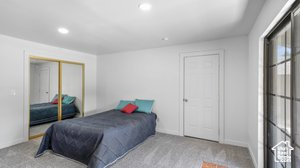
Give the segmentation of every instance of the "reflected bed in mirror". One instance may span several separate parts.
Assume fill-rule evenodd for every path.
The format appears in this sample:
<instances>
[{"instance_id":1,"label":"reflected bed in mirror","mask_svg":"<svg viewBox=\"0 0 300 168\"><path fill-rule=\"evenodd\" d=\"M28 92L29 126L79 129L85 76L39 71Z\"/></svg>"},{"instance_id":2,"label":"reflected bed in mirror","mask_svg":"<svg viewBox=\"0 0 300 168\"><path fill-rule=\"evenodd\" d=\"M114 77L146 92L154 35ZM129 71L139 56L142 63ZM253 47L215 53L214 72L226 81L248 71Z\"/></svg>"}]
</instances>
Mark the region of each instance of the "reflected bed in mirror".
<instances>
[{"instance_id":1,"label":"reflected bed in mirror","mask_svg":"<svg viewBox=\"0 0 300 168\"><path fill-rule=\"evenodd\" d=\"M30 107L30 135L36 135L45 132L48 127L51 126L52 123L57 121L58 119L58 109L57 98L53 98L52 102L36 104L32 104ZM62 109L62 119L66 119L73 118L79 115L80 113L76 105L75 106L75 97L72 97L74 100L64 101L64 97L63 100ZM66 97L68 96L63 96Z\"/></svg>"}]
</instances>

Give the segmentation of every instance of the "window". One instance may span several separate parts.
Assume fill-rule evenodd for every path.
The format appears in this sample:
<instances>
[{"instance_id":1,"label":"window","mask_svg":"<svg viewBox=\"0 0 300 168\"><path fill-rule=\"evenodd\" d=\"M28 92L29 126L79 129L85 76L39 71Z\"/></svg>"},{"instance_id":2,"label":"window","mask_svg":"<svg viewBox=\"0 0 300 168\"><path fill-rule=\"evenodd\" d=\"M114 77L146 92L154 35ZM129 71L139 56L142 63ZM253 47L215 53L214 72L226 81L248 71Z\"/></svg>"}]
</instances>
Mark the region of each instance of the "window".
<instances>
[{"instance_id":1,"label":"window","mask_svg":"<svg viewBox=\"0 0 300 168\"><path fill-rule=\"evenodd\" d=\"M268 55L266 64L267 78L267 87L266 91L267 101L266 129L267 133L267 138L266 147L267 151L268 165L282 164L277 166L285 168L287 167L286 163L276 163L274 159L273 160L275 152L271 149L280 142L285 141L291 139L290 109L290 102L291 98L290 89L290 84L291 46L291 39L290 35L291 29L291 22L287 21L268 38L267 41Z\"/></svg>"},{"instance_id":2,"label":"window","mask_svg":"<svg viewBox=\"0 0 300 168\"><path fill-rule=\"evenodd\" d=\"M264 125L264 135L265 167L276 168L300 167L300 9L294 7L286 16L266 38L265 43L265 87L265 102ZM292 162L280 162L276 161L276 151L271 149L282 141L289 141L294 150L291 152Z\"/></svg>"}]
</instances>

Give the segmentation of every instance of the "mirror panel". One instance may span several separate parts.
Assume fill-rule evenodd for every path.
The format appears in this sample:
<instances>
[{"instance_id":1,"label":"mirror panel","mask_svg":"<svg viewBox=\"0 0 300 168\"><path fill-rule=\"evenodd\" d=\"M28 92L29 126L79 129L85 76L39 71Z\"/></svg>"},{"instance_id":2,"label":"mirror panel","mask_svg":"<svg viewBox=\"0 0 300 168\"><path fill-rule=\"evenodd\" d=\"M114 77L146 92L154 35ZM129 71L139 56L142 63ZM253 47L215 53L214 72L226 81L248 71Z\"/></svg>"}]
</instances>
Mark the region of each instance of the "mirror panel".
<instances>
[{"instance_id":1,"label":"mirror panel","mask_svg":"<svg viewBox=\"0 0 300 168\"><path fill-rule=\"evenodd\" d=\"M32 137L40 136L50 127L52 123L56 122L58 118L58 99L57 101L58 93L58 85L59 63L51 61L35 59L31 58L30 61L30 112L29 116L30 120L29 129L29 135L32 139Z\"/></svg>"},{"instance_id":2,"label":"mirror panel","mask_svg":"<svg viewBox=\"0 0 300 168\"><path fill-rule=\"evenodd\" d=\"M62 119L69 119L77 117L82 117L84 112L83 111L83 101L84 103L83 94L83 64L79 64L65 63L63 61L62 66L62 92L63 96L62 107Z\"/></svg>"}]
</instances>

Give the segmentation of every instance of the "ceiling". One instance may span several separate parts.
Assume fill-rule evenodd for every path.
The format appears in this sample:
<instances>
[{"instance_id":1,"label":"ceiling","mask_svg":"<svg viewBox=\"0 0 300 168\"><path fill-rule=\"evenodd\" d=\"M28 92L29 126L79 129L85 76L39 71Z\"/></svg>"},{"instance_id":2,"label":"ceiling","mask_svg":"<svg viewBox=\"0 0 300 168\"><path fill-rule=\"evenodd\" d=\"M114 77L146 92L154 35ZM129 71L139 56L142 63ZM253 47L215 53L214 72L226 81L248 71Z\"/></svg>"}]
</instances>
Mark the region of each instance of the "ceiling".
<instances>
[{"instance_id":1,"label":"ceiling","mask_svg":"<svg viewBox=\"0 0 300 168\"><path fill-rule=\"evenodd\" d=\"M147 0L153 5L152 10L147 12L139 10L138 6L143 0L33 0L0 0L0 34L4 34L10 36L69 49L100 55L100 54L131 50L159 47L180 44L189 43L248 34L265 0ZM56 29L60 27L65 27L69 29L70 33L66 35L59 34ZM162 41L163 37L168 37L169 41Z\"/></svg>"}]
</instances>

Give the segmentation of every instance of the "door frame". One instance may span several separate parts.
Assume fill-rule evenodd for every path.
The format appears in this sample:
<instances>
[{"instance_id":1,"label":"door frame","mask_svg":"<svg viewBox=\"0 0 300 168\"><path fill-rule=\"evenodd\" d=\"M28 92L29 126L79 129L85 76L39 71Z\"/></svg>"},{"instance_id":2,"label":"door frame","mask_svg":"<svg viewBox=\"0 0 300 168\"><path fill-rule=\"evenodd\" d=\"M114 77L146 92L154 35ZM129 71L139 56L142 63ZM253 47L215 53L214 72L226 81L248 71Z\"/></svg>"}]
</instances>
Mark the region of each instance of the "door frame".
<instances>
[{"instance_id":1,"label":"door frame","mask_svg":"<svg viewBox=\"0 0 300 168\"><path fill-rule=\"evenodd\" d=\"M224 82L225 70L225 66L224 62L225 58L223 49L218 49L216 50L210 50L191 52L186 52L180 53L180 89L179 104L180 108L179 113L179 134L180 136L184 136L184 101L183 103L184 95L184 82L185 62L185 58L190 57L202 56L213 55L219 55L219 115L218 113L219 121L219 138L218 142L220 143L224 143L225 128L224 113L224 98L225 92L224 88L225 84Z\"/></svg>"}]
</instances>

